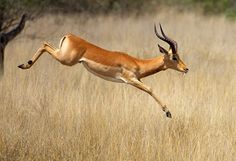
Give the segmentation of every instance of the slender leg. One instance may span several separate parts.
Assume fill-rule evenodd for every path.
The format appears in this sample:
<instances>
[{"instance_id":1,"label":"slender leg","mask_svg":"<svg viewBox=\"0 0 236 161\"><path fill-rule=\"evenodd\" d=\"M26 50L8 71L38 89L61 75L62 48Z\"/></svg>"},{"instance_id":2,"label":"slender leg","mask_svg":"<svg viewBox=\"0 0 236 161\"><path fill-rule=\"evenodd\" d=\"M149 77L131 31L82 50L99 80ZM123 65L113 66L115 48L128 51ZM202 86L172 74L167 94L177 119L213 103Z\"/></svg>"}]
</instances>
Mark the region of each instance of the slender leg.
<instances>
[{"instance_id":1,"label":"slender leg","mask_svg":"<svg viewBox=\"0 0 236 161\"><path fill-rule=\"evenodd\" d=\"M164 112L165 112L167 117L171 118L171 114L167 107L161 102L157 96L153 93L151 88L138 80L138 79L134 77L135 78L130 78L128 79L126 78L127 83L133 85L135 87L136 87L141 90L146 92L153 97L156 101L161 107Z\"/></svg>"},{"instance_id":2,"label":"slender leg","mask_svg":"<svg viewBox=\"0 0 236 161\"><path fill-rule=\"evenodd\" d=\"M18 67L22 69L29 69L38 59L44 52L46 52L53 56L55 59L59 60L59 55L57 50L52 47L52 46L45 42L42 47L40 47L34 55L31 60L28 61L28 63L19 65Z\"/></svg>"}]
</instances>

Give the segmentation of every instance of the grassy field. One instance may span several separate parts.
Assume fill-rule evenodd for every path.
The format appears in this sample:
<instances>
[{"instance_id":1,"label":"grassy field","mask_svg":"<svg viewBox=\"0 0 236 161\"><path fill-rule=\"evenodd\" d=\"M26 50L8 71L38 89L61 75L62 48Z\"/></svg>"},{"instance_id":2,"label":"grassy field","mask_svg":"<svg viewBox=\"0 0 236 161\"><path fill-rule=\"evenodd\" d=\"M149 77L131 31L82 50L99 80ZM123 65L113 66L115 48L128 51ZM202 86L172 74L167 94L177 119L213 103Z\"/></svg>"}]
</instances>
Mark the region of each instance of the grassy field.
<instances>
[{"instance_id":1,"label":"grassy field","mask_svg":"<svg viewBox=\"0 0 236 161\"><path fill-rule=\"evenodd\" d=\"M46 16L34 22L28 23L24 32L6 48L6 67L5 76L0 82L0 160L23 161L35 160L102 161L233 161L236 157L236 98L236 77L235 73L236 65L235 45L236 35L236 23L230 22L221 17L203 17L196 14L179 13L172 11L158 13L153 16L144 16L137 18L130 16L125 17L107 16L90 17L85 15L57 16ZM173 70L168 70L143 79L146 84L150 85L162 101L166 103L173 115L173 119L168 119L154 100L146 94L128 85L109 82L101 79L91 74L81 65L70 67L63 66L47 54L43 55L37 63L29 70L24 71L17 68L17 65L24 63L29 59L41 44L45 40L57 46L61 37L68 32L76 34L91 42L108 49L122 51L141 58L148 58L160 55L158 50L157 43L169 47L158 40L154 34L153 26L154 22L161 22L166 33L178 42L180 55L190 69L189 73L185 76ZM29 38L27 34L32 34L36 36Z\"/></svg>"}]
</instances>

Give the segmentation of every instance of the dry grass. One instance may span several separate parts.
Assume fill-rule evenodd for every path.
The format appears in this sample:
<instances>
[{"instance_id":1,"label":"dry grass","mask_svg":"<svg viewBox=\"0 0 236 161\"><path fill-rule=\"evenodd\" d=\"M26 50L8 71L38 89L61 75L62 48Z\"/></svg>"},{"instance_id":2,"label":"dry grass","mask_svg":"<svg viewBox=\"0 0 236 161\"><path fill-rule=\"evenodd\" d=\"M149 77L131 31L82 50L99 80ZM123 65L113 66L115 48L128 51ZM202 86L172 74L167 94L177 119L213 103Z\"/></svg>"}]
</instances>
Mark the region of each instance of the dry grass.
<instances>
[{"instance_id":1,"label":"dry grass","mask_svg":"<svg viewBox=\"0 0 236 161\"><path fill-rule=\"evenodd\" d=\"M115 160L126 161L136 160L144 161L231 161L236 159L236 120L234 116L236 112L235 106L236 102L236 78L235 71L236 67L235 44L236 23L229 22L222 18L202 17L198 15L173 12L169 11L168 13L160 13L153 16L144 16L139 18L106 16L90 17L84 15L68 16L53 16L45 17L31 24L24 33L9 45L6 51L6 67L5 76L0 83L0 160L19 160L23 161L34 160L52 160L111 161ZM39 36L44 36L46 40L57 46L61 36L68 32L74 33L98 45L108 49L125 51L138 57L147 58L159 55L157 47L157 39L154 35L153 28L153 22L162 22L163 26L168 34L179 42L180 55L189 66L190 72L185 77L174 71L169 70L144 79L167 105L171 111L174 118L170 120L166 118L160 108L150 96L128 85L109 82L96 77L89 73L80 65L69 67L63 66L54 60L47 54L43 55L31 70L23 71L15 66L28 60L40 45L42 41L37 39L32 40L23 36L28 33L34 33Z\"/></svg>"}]
</instances>

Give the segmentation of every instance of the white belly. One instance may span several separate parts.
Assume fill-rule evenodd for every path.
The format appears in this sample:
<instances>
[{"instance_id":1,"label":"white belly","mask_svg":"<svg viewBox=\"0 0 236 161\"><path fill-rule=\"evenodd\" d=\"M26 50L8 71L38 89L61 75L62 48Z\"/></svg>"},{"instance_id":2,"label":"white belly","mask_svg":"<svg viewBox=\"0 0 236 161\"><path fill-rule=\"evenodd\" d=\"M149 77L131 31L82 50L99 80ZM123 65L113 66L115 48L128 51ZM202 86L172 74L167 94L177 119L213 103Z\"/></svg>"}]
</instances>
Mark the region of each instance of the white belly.
<instances>
[{"instance_id":1,"label":"white belly","mask_svg":"<svg viewBox=\"0 0 236 161\"><path fill-rule=\"evenodd\" d=\"M121 74L122 70L120 68L116 67L108 66L95 62L91 60L83 59L81 59L80 62L82 62L82 63L87 70L97 76L106 80L120 83L124 83L124 82L121 78Z\"/></svg>"}]
</instances>

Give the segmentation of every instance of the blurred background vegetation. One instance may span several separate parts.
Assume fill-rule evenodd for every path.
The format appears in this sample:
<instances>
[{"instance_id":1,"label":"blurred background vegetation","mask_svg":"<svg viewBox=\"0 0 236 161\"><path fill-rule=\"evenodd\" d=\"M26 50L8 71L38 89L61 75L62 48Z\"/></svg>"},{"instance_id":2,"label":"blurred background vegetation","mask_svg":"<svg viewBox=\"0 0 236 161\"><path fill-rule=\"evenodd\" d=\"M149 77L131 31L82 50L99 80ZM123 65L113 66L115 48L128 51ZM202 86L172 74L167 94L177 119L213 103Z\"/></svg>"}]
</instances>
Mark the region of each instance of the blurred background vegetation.
<instances>
[{"instance_id":1,"label":"blurred background vegetation","mask_svg":"<svg viewBox=\"0 0 236 161\"><path fill-rule=\"evenodd\" d=\"M175 7L182 10L190 10L194 9L201 10L205 14L223 14L229 17L236 17L236 0L145 0L85 0L56 0L58 1L50 0L0 0L0 16L4 17L4 13L12 12L19 13L19 11L29 12L42 11L44 13L51 12L49 13L63 12L65 13L86 12L91 14L104 13L124 14L129 13L135 14L148 13L156 10L161 8L162 6L166 6Z\"/></svg>"}]
</instances>

